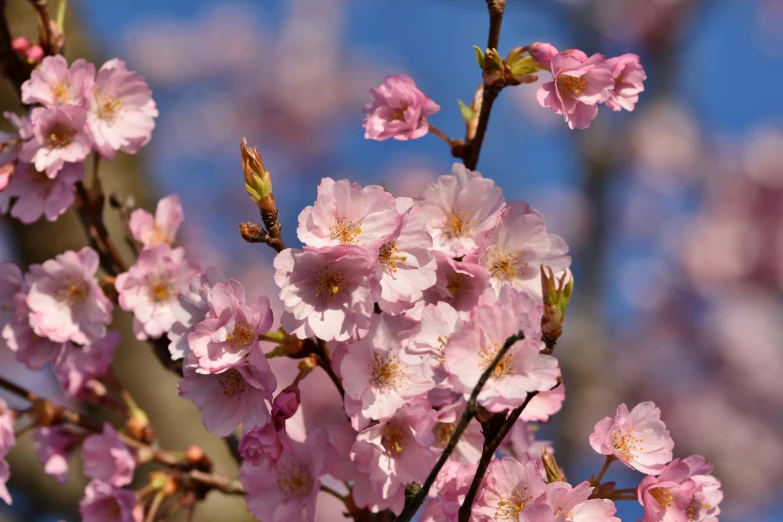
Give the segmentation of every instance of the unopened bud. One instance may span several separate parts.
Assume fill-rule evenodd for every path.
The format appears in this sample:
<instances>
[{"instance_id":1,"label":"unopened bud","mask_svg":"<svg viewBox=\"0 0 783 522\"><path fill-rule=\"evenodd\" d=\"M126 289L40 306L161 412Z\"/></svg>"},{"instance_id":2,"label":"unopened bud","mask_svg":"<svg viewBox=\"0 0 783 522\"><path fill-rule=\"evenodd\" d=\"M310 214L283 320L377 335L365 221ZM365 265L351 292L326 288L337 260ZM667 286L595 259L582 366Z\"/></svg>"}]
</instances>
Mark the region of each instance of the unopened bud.
<instances>
[{"instance_id":1,"label":"unopened bud","mask_svg":"<svg viewBox=\"0 0 783 522\"><path fill-rule=\"evenodd\" d=\"M49 426L60 423L63 417L63 412L60 407L45 399L37 399L32 405L32 413L36 426L41 427Z\"/></svg>"},{"instance_id":2,"label":"unopened bud","mask_svg":"<svg viewBox=\"0 0 783 522\"><path fill-rule=\"evenodd\" d=\"M26 51L26 59L29 64L34 65L40 63L44 56L44 52L42 48L38 45L34 45Z\"/></svg>"},{"instance_id":3,"label":"unopened bud","mask_svg":"<svg viewBox=\"0 0 783 522\"><path fill-rule=\"evenodd\" d=\"M275 206L270 173L265 169L263 161L260 155L255 147L251 148L248 144L247 139L243 138L240 143L242 163L247 192L263 212L274 213ZM270 202L271 198L271 209L269 208Z\"/></svg>"},{"instance_id":4,"label":"unopened bud","mask_svg":"<svg viewBox=\"0 0 783 522\"><path fill-rule=\"evenodd\" d=\"M533 60L539 64L540 68L549 70L551 67L551 60L558 52L556 48L549 43L536 42L528 46L528 51Z\"/></svg>"},{"instance_id":5,"label":"unopened bud","mask_svg":"<svg viewBox=\"0 0 783 522\"><path fill-rule=\"evenodd\" d=\"M12 40L11 45L12 49L16 52L20 54L26 53L30 48L32 44L27 38L23 37L17 37Z\"/></svg>"},{"instance_id":6,"label":"unopened bud","mask_svg":"<svg viewBox=\"0 0 783 522\"><path fill-rule=\"evenodd\" d=\"M574 279L570 271L564 271L560 279L556 278L551 268L541 265L542 292L544 307L542 319L542 331L546 342L553 345L561 335L565 313L569 304L573 289Z\"/></svg>"},{"instance_id":7,"label":"unopened bud","mask_svg":"<svg viewBox=\"0 0 783 522\"><path fill-rule=\"evenodd\" d=\"M138 415L132 415L128 420L125 427L128 435L135 439L149 444L155 440L155 434L154 430L146 416Z\"/></svg>"},{"instance_id":8,"label":"unopened bud","mask_svg":"<svg viewBox=\"0 0 783 522\"><path fill-rule=\"evenodd\" d=\"M537 80L537 76L533 74L543 69L539 63L527 53L528 46L512 49L508 54L505 60L506 68L506 81L508 84L515 85L526 83L531 83Z\"/></svg>"},{"instance_id":9,"label":"unopened bud","mask_svg":"<svg viewBox=\"0 0 783 522\"><path fill-rule=\"evenodd\" d=\"M191 445L186 449L185 454L185 458L187 462L194 465L198 463L202 460L205 455L204 451L200 446L196 445Z\"/></svg>"},{"instance_id":10,"label":"unopened bud","mask_svg":"<svg viewBox=\"0 0 783 522\"><path fill-rule=\"evenodd\" d=\"M170 497L177 493L179 488L177 483L175 479L171 476L167 476L167 479L161 491L166 497Z\"/></svg>"},{"instance_id":11,"label":"unopened bud","mask_svg":"<svg viewBox=\"0 0 783 522\"><path fill-rule=\"evenodd\" d=\"M565 477L558 465L552 452L547 448L542 449L542 459L546 474L546 483L559 482L565 482Z\"/></svg>"},{"instance_id":12,"label":"unopened bud","mask_svg":"<svg viewBox=\"0 0 783 522\"><path fill-rule=\"evenodd\" d=\"M484 81L487 85L498 86L503 86L505 82L504 64L503 60L498 53L496 49L488 49L484 58L483 77Z\"/></svg>"},{"instance_id":13,"label":"unopened bud","mask_svg":"<svg viewBox=\"0 0 783 522\"><path fill-rule=\"evenodd\" d=\"M260 225L252 222L246 222L239 225L240 234L242 238L251 243L256 243L268 241L268 234L264 231Z\"/></svg>"}]
</instances>

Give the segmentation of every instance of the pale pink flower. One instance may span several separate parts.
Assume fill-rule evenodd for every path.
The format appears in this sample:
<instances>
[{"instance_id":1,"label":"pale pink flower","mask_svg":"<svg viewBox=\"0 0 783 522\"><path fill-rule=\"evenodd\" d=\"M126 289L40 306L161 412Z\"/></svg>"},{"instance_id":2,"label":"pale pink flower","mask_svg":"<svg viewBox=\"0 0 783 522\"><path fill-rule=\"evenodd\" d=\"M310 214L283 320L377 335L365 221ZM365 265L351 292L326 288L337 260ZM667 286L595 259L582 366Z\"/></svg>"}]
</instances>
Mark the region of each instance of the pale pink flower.
<instances>
[{"instance_id":1,"label":"pale pink flower","mask_svg":"<svg viewBox=\"0 0 783 522\"><path fill-rule=\"evenodd\" d=\"M478 522L516 522L527 506L532 504L545 493L544 484L538 464L527 454L523 454L519 460L509 457L494 460L490 463L485 476L483 489L477 498L473 508L473 514Z\"/></svg>"},{"instance_id":2,"label":"pale pink flower","mask_svg":"<svg viewBox=\"0 0 783 522\"><path fill-rule=\"evenodd\" d=\"M466 258L466 262L476 262L486 269L493 287L499 292L502 287L508 285L516 289L524 289L538 296L542 295L540 268L544 264L559 273L570 266L571 258L567 254L568 246L561 237L547 232L544 218L539 212L530 209L527 203L516 201L508 204L495 227L482 243L476 255Z\"/></svg>"},{"instance_id":3,"label":"pale pink flower","mask_svg":"<svg viewBox=\"0 0 783 522\"><path fill-rule=\"evenodd\" d=\"M253 466L261 466L268 462L270 468L276 468L279 460L284 450L291 448L285 430L278 430L273 423L268 423L261 427L255 428L245 433L239 443L238 450L244 460Z\"/></svg>"},{"instance_id":4,"label":"pale pink flower","mask_svg":"<svg viewBox=\"0 0 783 522\"><path fill-rule=\"evenodd\" d=\"M285 312L281 319L281 326L289 333L301 339L316 336L326 341L344 341L360 339L369 332L375 299L379 293L380 265L360 247L348 245L316 249L287 249L277 255L274 261L276 283L281 289L279 297L283 302Z\"/></svg>"},{"instance_id":5,"label":"pale pink flower","mask_svg":"<svg viewBox=\"0 0 783 522\"><path fill-rule=\"evenodd\" d=\"M434 382L441 386L449 387L445 381L448 375L443 367L444 350L450 336L462 327L462 320L458 312L448 303L442 301L435 304L429 304L424 307L421 316L421 325L419 330L409 341L400 355L401 359L406 362L416 362L422 359L432 368Z\"/></svg>"},{"instance_id":6,"label":"pale pink flower","mask_svg":"<svg viewBox=\"0 0 783 522\"><path fill-rule=\"evenodd\" d=\"M268 297L260 297L248 303L245 302L245 290L239 282L229 279L225 284L217 284L212 288L208 311L203 321L194 325L192 332L188 334L188 342L193 357L197 362L196 371L200 373L219 373L229 368L243 363L248 354L253 351L260 351L259 336L271 328L273 316Z\"/></svg>"},{"instance_id":7,"label":"pale pink flower","mask_svg":"<svg viewBox=\"0 0 783 522\"><path fill-rule=\"evenodd\" d=\"M468 313L477 305L481 296L487 288L489 281L489 276L487 272L481 265L471 262L463 262L454 260L448 255L438 251L433 251L434 257L437 263L436 284L424 293L424 299L426 303L431 304L445 302L461 313Z\"/></svg>"},{"instance_id":8,"label":"pale pink flower","mask_svg":"<svg viewBox=\"0 0 783 522\"><path fill-rule=\"evenodd\" d=\"M400 359L400 354L404 344L411 335L417 323L403 316L395 317L382 314L375 319L368 336L347 346L347 351L340 364L340 373L343 377L343 385L346 396L361 403L361 414L368 418L377 420L389 418L404 404L419 396L424 396L435 384L424 371L421 359L417 364L409 364Z\"/></svg>"},{"instance_id":9,"label":"pale pink flower","mask_svg":"<svg viewBox=\"0 0 783 522\"><path fill-rule=\"evenodd\" d=\"M130 216L129 227L134 239L142 243L145 248L153 247L163 243L174 244L176 234L184 218L181 202L177 194L172 194L160 200L157 205L155 215L143 209L136 209Z\"/></svg>"},{"instance_id":10,"label":"pale pink flower","mask_svg":"<svg viewBox=\"0 0 783 522\"><path fill-rule=\"evenodd\" d=\"M373 513L378 513L386 510L390 510L394 513L400 513L404 506L405 497L403 488L396 489L394 493L386 497L379 494L373 489L373 484L368 480L366 475L359 475L352 489L353 499L358 507L366 508Z\"/></svg>"},{"instance_id":11,"label":"pale pink flower","mask_svg":"<svg viewBox=\"0 0 783 522\"><path fill-rule=\"evenodd\" d=\"M683 522L691 519L686 512L690 505L697 487L697 483L689 478L690 472L689 466L679 459L675 459L662 469L657 477L651 475L644 478L639 485L637 491L639 502L644 508L644 522Z\"/></svg>"},{"instance_id":12,"label":"pale pink flower","mask_svg":"<svg viewBox=\"0 0 783 522\"><path fill-rule=\"evenodd\" d=\"M276 379L263 353L257 351L250 353L245 364L227 370L219 374L200 374L188 368L184 369L184 376L179 382L178 387L180 396L194 402L201 410L202 421L207 430L221 436L228 436L242 423L245 432L258 427L262 427L270 421L270 415L266 401L271 401L273 392L277 385Z\"/></svg>"},{"instance_id":13,"label":"pale pink flower","mask_svg":"<svg viewBox=\"0 0 783 522\"><path fill-rule=\"evenodd\" d=\"M449 460L444 466L436 479L433 489L437 495L437 500L444 517L442 520L452 522L456 522L459 510L471 485L477 469L477 464L465 465L459 463L455 461ZM471 521L475 521L475 517L471 517Z\"/></svg>"},{"instance_id":14,"label":"pale pink flower","mask_svg":"<svg viewBox=\"0 0 783 522\"><path fill-rule=\"evenodd\" d=\"M82 522L142 522L142 511L136 509L136 495L132 490L116 488L97 480L93 480L87 485L84 497L79 505Z\"/></svg>"},{"instance_id":15,"label":"pale pink flower","mask_svg":"<svg viewBox=\"0 0 783 522\"><path fill-rule=\"evenodd\" d=\"M176 320L168 332L168 339L170 340L169 349L172 359L176 360L184 358L190 354L187 338L192 331L195 324L203 320L209 310L209 301L211 297L213 287L219 283L226 283L226 275L218 268L211 267L189 281L189 287L179 295L177 302L172 304L172 311Z\"/></svg>"},{"instance_id":16,"label":"pale pink flower","mask_svg":"<svg viewBox=\"0 0 783 522\"><path fill-rule=\"evenodd\" d=\"M112 159L118 150L134 155L149 141L155 125L154 119L159 114L150 89L143 77L132 71L128 71L124 62L118 59L112 59L104 64L97 73L92 95L88 101L86 125L96 149L102 156Z\"/></svg>"},{"instance_id":17,"label":"pale pink flower","mask_svg":"<svg viewBox=\"0 0 783 522\"><path fill-rule=\"evenodd\" d=\"M622 109L629 111L633 111L639 99L639 95L644 89L643 83L647 77L645 72L640 62L639 56L634 54L625 54L618 57L608 59L607 63L611 70L611 76L614 81L614 87L605 103L608 107L614 111L619 111Z\"/></svg>"},{"instance_id":18,"label":"pale pink flower","mask_svg":"<svg viewBox=\"0 0 783 522\"><path fill-rule=\"evenodd\" d=\"M18 153L24 143L33 136L32 127L29 117L23 118L16 114L11 112L4 112L3 115L16 129L16 133L10 134L4 132L0 132L0 141L6 142L4 149L0 154L0 212L7 212L10 199L2 195L2 191L8 186L11 181L17 167L18 159ZM12 144L14 139L18 140L18 144Z\"/></svg>"},{"instance_id":19,"label":"pale pink flower","mask_svg":"<svg viewBox=\"0 0 783 522\"><path fill-rule=\"evenodd\" d=\"M70 105L81 107L85 105L92 88L95 76L95 66L82 59L77 59L69 67L65 58L61 55L45 57L39 66L32 71L30 78L21 85L21 99L24 104L29 105L40 103L47 107Z\"/></svg>"},{"instance_id":20,"label":"pale pink flower","mask_svg":"<svg viewBox=\"0 0 783 522\"><path fill-rule=\"evenodd\" d=\"M437 422L433 429L434 438L433 447L440 450L444 449L450 440L456 428L460 418L467 406L467 402L461 396L457 401L438 410L436 416ZM481 457L484 439L479 422L472 418L459 440L450 458L464 465L476 464Z\"/></svg>"},{"instance_id":21,"label":"pale pink flower","mask_svg":"<svg viewBox=\"0 0 783 522\"><path fill-rule=\"evenodd\" d=\"M382 265L381 294L378 303L381 309L387 313L397 315L412 307L423 295L423 291L433 286L436 281L436 262L431 252L432 239L425 229L425 220L423 212L417 207L413 206L413 201L409 198L397 198L396 203L397 211L403 216L395 232L386 237L378 252L378 261Z\"/></svg>"},{"instance_id":22,"label":"pale pink flower","mask_svg":"<svg viewBox=\"0 0 783 522\"><path fill-rule=\"evenodd\" d=\"M390 418L360 432L351 450L351 456L360 472L369 474L372 490L383 498L389 498L404 490L406 484L413 482L423 483L436 461L437 455L431 448L434 437L432 430L435 424L435 413L426 401L414 401L404 405Z\"/></svg>"},{"instance_id":23,"label":"pale pink flower","mask_svg":"<svg viewBox=\"0 0 783 522\"><path fill-rule=\"evenodd\" d=\"M551 390L540 391L527 405L520 416L520 420L528 422L534 421L543 422L547 422L552 415L556 414L560 410L565 399L565 385L562 383Z\"/></svg>"},{"instance_id":24,"label":"pale pink flower","mask_svg":"<svg viewBox=\"0 0 783 522\"><path fill-rule=\"evenodd\" d=\"M62 106L49 109L39 107L32 110L31 119L33 130L33 137L23 145L19 152L19 157L22 161L34 164L36 170L40 172L45 171L48 178L54 178L66 162L71 163L78 163L83 161L90 152L92 147L90 139L84 131L84 126L86 114L83 109L71 106Z\"/></svg>"},{"instance_id":25,"label":"pale pink flower","mask_svg":"<svg viewBox=\"0 0 783 522\"><path fill-rule=\"evenodd\" d=\"M487 382L478 396L478 402L490 411L497 412L520 406L530 392L548 390L555 385L560 374L557 360L551 356L539 353L544 346L538 337L530 337L524 327L529 321L525 314L519 314L509 307L497 304L480 307L473 320L450 338L446 347L444 363L454 389L468 397L482 374L490 365L508 338L523 329L525 338L514 343L495 368Z\"/></svg>"},{"instance_id":26,"label":"pale pink flower","mask_svg":"<svg viewBox=\"0 0 783 522\"><path fill-rule=\"evenodd\" d=\"M14 174L5 190L0 193L0 207L7 208L12 198L16 198L10 209L10 215L25 224L33 223L43 216L49 221L55 221L73 204L75 197L76 183L82 180L84 173L84 167L82 163L67 163L63 164L56 177L52 179L43 172L37 172L30 163L18 162L15 167Z\"/></svg>"},{"instance_id":27,"label":"pale pink flower","mask_svg":"<svg viewBox=\"0 0 783 522\"><path fill-rule=\"evenodd\" d=\"M67 343L53 364L55 376L63 387L63 391L68 397L91 402L96 396L96 392L106 390L100 382L112 378L111 365L114 353L121 339L121 335L114 331L110 331L101 339L88 345L77 347Z\"/></svg>"},{"instance_id":28,"label":"pale pink flower","mask_svg":"<svg viewBox=\"0 0 783 522\"><path fill-rule=\"evenodd\" d=\"M6 485L10 477L10 467L7 462L4 458L0 458L0 500L3 500L6 504L11 505L12 503L12 499Z\"/></svg>"},{"instance_id":29,"label":"pale pink flower","mask_svg":"<svg viewBox=\"0 0 783 522\"><path fill-rule=\"evenodd\" d=\"M724 500L720 481L711 475L713 470L712 465L706 462L702 456L691 456L682 460L689 468L689 478L697 484L691 502L687 508L686 513L690 521L697 522L718 522L717 516L722 512L718 506Z\"/></svg>"},{"instance_id":30,"label":"pale pink flower","mask_svg":"<svg viewBox=\"0 0 783 522\"><path fill-rule=\"evenodd\" d=\"M85 439L82 445L82 455L84 462L84 474L91 478L99 480L115 487L121 487L131 483L136 466L136 460L127 446L121 441L117 432L110 424L104 423L102 433L92 434Z\"/></svg>"},{"instance_id":31,"label":"pale pink flower","mask_svg":"<svg viewBox=\"0 0 783 522\"><path fill-rule=\"evenodd\" d=\"M610 68L604 56L600 54L595 54L588 58L582 51L570 50L553 56L551 60L552 81L541 86L537 92L537 100L542 107L548 107L554 112L563 116L570 129L586 129L597 115L599 103L603 103L608 99L615 84Z\"/></svg>"},{"instance_id":32,"label":"pale pink flower","mask_svg":"<svg viewBox=\"0 0 783 522\"><path fill-rule=\"evenodd\" d=\"M103 338L106 333L106 325L111 321L112 303L104 294L95 277L99 264L99 256L92 248L85 247L77 252L67 251L39 265L31 265L24 281L29 289L26 302L30 310L30 324L35 334L49 339L55 342L65 342L69 341L79 344L87 344Z\"/></svg>"},{"instance_id":33,"label":"pale pink flower","mask_svg":"<svg viewBox=\"0 0 783 522\"><path fill-rule=\"evenodd\" d=\"M546 492L544 497L537 500L536 504L548 506L551 514L555 515L557 521L582 522L621 522L619 518L614 516L616 512L616 508L613 502L607 499L589 499L593 489L586 480L574 487L566 482L553 482L545 486ZM519 518L519 522L535 522L542 515L533 510L528 517L527 509L523 509Z\"/></svg>"},{"instance_id":34,"label":"pale pink flower","mask_svg":"<svg viewBox=\"0 0 783 522\"><path fill-rule=\"evenodd\" d=\"M79 448L82 439L80 435L63 425L56 425L51 427L41 427L33 430L33 438L38 458L43 467L44 472L61 484L65 483L68 478L70 468L69 460L74 451Z\"/></svg>"},{"instance_id":35,"label":"pale pink flower","mask_svg":"<svg viewBox=\"0 0 783 522\"><path fill-rule=\"evenodd\" d=\"M2 330L2 336L9 349L14 352L17 360L32 370L41 370L47 363L55 361L66 347L67 343L54 342L46 338L36 335L30 326L29 317L29 309L26 302L27 295L21 292L15 295L13 303L15 311L13 318L5 326Z\"/></svg>"},{"instance_id":36,"label":"pale pink flower","mask_svg":"<svg viewBox=\"0 0 783 522\"><path fill-rule=\"evenodd\" d=\"M628 466L644 473L653 475L659 473L672 459L672 451L674 443L660 417L661 411L652 401L638 404L630 412L625 404L618 406L614 419L607 417L597 423L589 439L593 450L604 455L613 455Z\"/></svg>"},{"instance_id":37,"label":"pale pink flower","mask_svg":"<svg viewBox=\"0 0 783 522\"><path fill-rule=\"evenodd\" d=\"M321 247L341 245L356 245L372 251L379 249L389 235L394 233L398 230L401 217L397 210L395 198L380 186L370 185L365 187L347 180L335 181L330 178L323 178L319 186L317 199L313 206L306 207L299 215L297 234L302 243L311 247Z\"/></svg>"},{"instance_id":38,"label":"pale pink flower","mask_svg":"<svg viewBox=\"0 0 783 522\"><path fill-rule=\"evenodd\" d=\"M19 267L15 264L11 262L0 263L0 324L6 325L16 314L16 295L23 290L23 276Z\"/></svg>"},{"instance_id":39,"label":"pale pink flower","mask_svg":"<svg viewBox=\"0 0 783 522\"><path fill-rule=\"evenodd\" d=\"M172 249L168 244L162 244L155 247L143 250L128 271L117 276L115 285L119 294L119 303L122 309L134 313L133 329L137 338L141 340L160 337L170 329L176 320L173 311L174 303L177 303L179 294L188 288L190 281L200 272L197 264L186 259L184 249L178 248Z\"/></svg>"},{"instance_id":40,"label":"pale pink flower","mask_svg":"<svg viewBox=\"0 0 783 522\"><path fill-rule=\"evenodd\" d=\"M440 176L436 181L429 183L422 193L418 205L424 212L426 220L426 229L432 237L434 249L444 253L451 257L461 257L477 249L484 234L493 228L505 202L501 188L495 185L494 181L484 177L478 172L469 170L459 163L453 163L452 174Z\"/></svg>"},{"instance_id":41,"label":"pale pink flower","mask_svg":"<svg viewBox=\"0 0 783 522\"><path fill-rule=\"evenodd\" d=\"M544 472L542 457L542 452L545 448L552 452L551 441L543 440L538 440L535 438L537 431L527 422L519 420L512 427L503 441L500 447L500 451L505 454L511 455L515 458L519 458L525 453L529 454L531 458L535 460L542 472Z\"/></svg>"},{"instance_id":42,"label":"pale pink flower","mask_svg":"<svg viewBox=\"0 0 783 522\"><path fill-rule=\"evenodd\" d=\"M429 130L428 123L425 118L438 112L441 108L416 87L414 80L408 74L388 75L380 87L370 89L372 102L364 107L365 118L363 124L365 131L365 138L381 141L390 138L401 140L417 139L427 134Z\"/></svg>"},{"instance_id":43,"label":"pale pink flower","mask_svg":"<svg viewBox=\"0 0 783 522\"><path fill-rule=\"evenodd\" d=\"M559 52L551 43L535 42L529 46L529 55L545 69L550 69L552 60Z\"/></svg>"},{"instance_id":44,"label":"pale pink flower","mask_svg":"<svg viewBox=\"0 0 783 522\"><path fill-rule=\"evenodd\" d=\"M14 430L15 418L14 412L10 409L5 401L0 396L0 458L5 457L9 452L11 448L15 445L16 441Z\"/></svg>"}]
</instances>

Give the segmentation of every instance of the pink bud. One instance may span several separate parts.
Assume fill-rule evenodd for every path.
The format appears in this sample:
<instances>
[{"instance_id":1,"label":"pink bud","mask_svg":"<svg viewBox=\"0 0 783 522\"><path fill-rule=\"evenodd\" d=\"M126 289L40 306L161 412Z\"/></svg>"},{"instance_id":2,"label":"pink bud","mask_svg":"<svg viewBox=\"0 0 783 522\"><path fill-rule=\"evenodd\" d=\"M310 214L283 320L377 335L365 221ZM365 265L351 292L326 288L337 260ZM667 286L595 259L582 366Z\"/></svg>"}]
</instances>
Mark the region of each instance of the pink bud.
<instances>
[{"instance_id":1,"label":"pink bud","mask_svg":"<svg viewBox=\"0 0 783 522\"><path fill-rule=\"evenodd\" d=\"M44 53L43 49L38 45L34 45L26 51L26 56L28 63L33 64L37 64L43 59Z\"/></svg>"},{"instance_id":2,"label":"pink bud","mask_svg":"<svg viewBox=\"0 0 783 522\"><path fill-rule=\"evenodd\" d=\"M273 400L271 411L275 426L278 430L283 429L285 421L293 416L298 409L300 402L300 395L298 386L292 385L281 391Z\"/></svg>"},{"instance_id":3,"label":"pink bud","mask_svg":"<svg viewBox=\"0 0 783 522\"><path fill-rule=\"evenodd\" d=\"M550 43L536 42L529 46L529 55L535 60L544 68L549 69L551 65L551 61L554 56L558 54L558 50Z\"/></svg>"},{"instance_id":4,"label":"pink bud","mask_svg":"<svg viewBox=\"0 0 783 522\"><path fill-rule=\"evenodd\" d=\"M17 37L12 40L11 45L12 49L16 52L21 54L27 52L31 46L31 42L27 38L23 37Z\"/></svg>"}]
</instances>

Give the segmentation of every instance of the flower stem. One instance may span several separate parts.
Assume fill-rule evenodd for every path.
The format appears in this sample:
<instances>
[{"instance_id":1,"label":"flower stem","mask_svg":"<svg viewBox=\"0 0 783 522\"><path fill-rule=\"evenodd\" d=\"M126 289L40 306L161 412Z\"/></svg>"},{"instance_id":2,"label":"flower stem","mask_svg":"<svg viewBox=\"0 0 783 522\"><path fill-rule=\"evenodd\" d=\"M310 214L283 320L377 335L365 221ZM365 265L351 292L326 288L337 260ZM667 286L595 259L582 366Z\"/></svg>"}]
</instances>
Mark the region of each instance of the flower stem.
<instances>
[{"instance_id":1,"label":"flower stem","mask_svg":"<svg viewBox=\"0 0 783 522\"><path fill-rule=\"evenodd\" d=\"M442 131L429 121L426 119L430 132L442 140L450 146L452 146L454 141L449 137Z\"/></svg>"},{"instance_id":2,"label":"flower stem","mask_svg":"<svg viewBox=\"0 0 783 522\"><path fill-rule=\"evenodd\" d=\"M610 466L617 458L613 455L607 455L604 463L600 471L593 481L593 486L599 485L601 481L608 470Z\"/></svg>"}]
</instances>

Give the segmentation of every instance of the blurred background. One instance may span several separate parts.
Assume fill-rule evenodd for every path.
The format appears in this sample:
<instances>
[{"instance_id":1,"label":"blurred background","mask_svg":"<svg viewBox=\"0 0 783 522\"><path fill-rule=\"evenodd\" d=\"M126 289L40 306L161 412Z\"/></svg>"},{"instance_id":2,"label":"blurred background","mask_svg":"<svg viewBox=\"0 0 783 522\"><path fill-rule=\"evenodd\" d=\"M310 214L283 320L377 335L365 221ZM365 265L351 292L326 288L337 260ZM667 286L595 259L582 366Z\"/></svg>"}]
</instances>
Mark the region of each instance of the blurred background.
<instances>
[{"instance_id":1,"label":"blurred background","mask_svg":"<svg viewBox=\"0 0 783 522\"><path fill-rule=\"evenodd\" d=\"M773 0L508 0L499 51L537 41L609 55L639 53L649 76L636 112L615 114L603 109L589 131L569 131L560 117L535 103L535 85L505 89L495 106L478 169L503 187L507 200L524 199L546 216L550 231L564 236L572 249L577 286L558 351L567 388L565 409L541 434L554 442L558 458L573 483L597 472L604 459L590 450L587 438L594 424L624 402L656 401L675 440L675 457L701 454L714 464L725 491L721 522L780 522L783 506L783 186L783 1ZM98 64L118 56L148 79L161 112L151 144L137 157L124 156L101 169L107 188L153 210L156 199L175 191L183 200L187 221L178 239L203 266L218 265L257 294L275 295L271 249L241 241L236 224L258 217L242 186L238 144L243 135L259 148L272 175L286 244L295 246L297 213L314 200L317 182L324 176L385 185L396 195L415 196L425 183L451 170L447 147L432 135L413 142L364 141L361 108L385 75L406 72L443 108L431 121L455 138L465 133L456 100L469 101L480 78L471 45L485 46L488 21L483 0L223 0L72 0L68 6L67 58L85 57ZM194 441L204 445L223 473L237 473L221 441L204 432L194 407L176 397L176 378L161 368L146 345L130 340L122 347L115 370L149 412L165 447L182 449ZM13 510L0 505L0 522L78 521L74 508L85 486L77 468L64 489L44 475L37 464L28 435L11 455ZM85 243L75 217L70 212L57 221L23 228L2 217L3 258L34 263ZM337 398L327 380L313 377L303 399L304 418L310 427L340 417L332 407ZM250 520L240 501L212 494L196 521ZM58 386L47 374L30 374L2 352L0 372L56 399ZM35 37L35 21L26 0L8 0L13 35ZM339 520L330 498L322 496L319 521ZM607 476L630 486L639 476L618 467ZM617 503L624 522L641 517L640 506ZM20 110L9 90L2 90L2 109ZM128 331L128 314L118 314L118 326Z\"/></svg>"}]
</instances>

